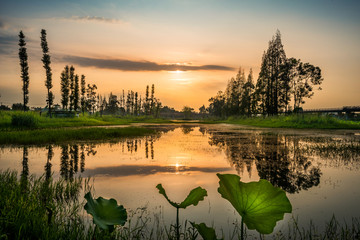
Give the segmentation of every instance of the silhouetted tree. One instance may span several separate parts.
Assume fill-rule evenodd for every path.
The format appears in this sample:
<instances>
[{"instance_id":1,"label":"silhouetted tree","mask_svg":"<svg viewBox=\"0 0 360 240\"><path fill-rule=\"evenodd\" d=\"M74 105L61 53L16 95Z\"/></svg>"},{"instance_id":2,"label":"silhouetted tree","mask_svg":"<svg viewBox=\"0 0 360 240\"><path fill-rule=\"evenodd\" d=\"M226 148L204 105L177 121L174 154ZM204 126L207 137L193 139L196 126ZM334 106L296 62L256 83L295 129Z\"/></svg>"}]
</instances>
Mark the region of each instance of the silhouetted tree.
<instances>
[{"instance_id":1,"label":"silhouetted tree","mask_svg":"<svg viewBox=\"0 0 360 240\"><path fill-rule=\"evenodd\" d=\"M281 35L279 30L277 30L276 34L270 42L267 51L264 53L262 61L261 68L258 79L258 84L257 95L265 95L265 98L261 97L257 97L264 110L267 115L275 115L282 111L286 105L279 100L283 98L282 95L286 93L284 93L284 84L289 84L280 81L287 79L281 78L282 65L286 63L286 57L281 40Z\"/></svg>"},{"instance_id":2,"label":"silhouetted tree","mask_svg":"<svg viewBox=\"0 0 360 240\"><path fill-rule=\"evenodd\" d=\"M288 64L289 68L289 72L291 84L291 92L293 95L294 106L294 110L300 108L301 104L305 103L304 98L311 98L314 94L313 89L315 85L321 85L323 79L321 73L321 69L312 65L308 63L303 63L298 59L291 58L288 60L291 64ZM317 89L321 90L321 86Z\"/></svg>"},{"instance_id":3,"label":"silhouetted tree","mask_svg":"<svg viewBox=\"0 0 360 240\"><path fill-rule=\"evenodd\" d=\"M48 106L49 116L52 117L52 110L51 108L54 100L54 96L52 91L51 90L53 86L52 81L52 74L50 65L51 61L50 59L49 50L46 38L46 31L47 30L43 29L41 31L41 45L43 53L42 61L43 63L43 67L45 68L46 72L46 78L45 85L47 89L47 100Z\"/></svg>"},{"instance_id":4,"label":"silhouetted tree","mask_svg":"<svg viewBox=\"0 0 360 240\"><path fill-rule=\"evenodd\" d=\"M93 85L88 84L87 89L87 101L90 112L91 110L93 115L95 112L96 105L97 101L97 95L96 93L97 87L94 83Z\"/></svg>"},{"instance_id":5,"label":"silhouetted tree","mask_svg":"<svg viewBox=\"0 0 360 240\"><path fill-rule=\"evenodd\" d=\"M191 117L192 112L193 114L194 109L188 106L184 106L182 110L183 114L184 112L184 118L186 119L190 119Z\"/></svg>"},{"instance_id":6,"label":"silhouetted tree","mask_svg":"<svg viewBox=\"0 0 360 240\"><path fill-rule=\"evenodd\" d=\"M69 78L70 86L70 92L69 99L70 103L69 105L69 109L71 112L74 108L75 102L74 104L75 94L75 72L74 74L75 69L72 65L70 68Z\"/></svg>"},{"instance_id":7,"label":"silhouetted tree","mask_svg":"<svg viewBox=\"0 0 360 240\"><path fill-rule=\"evenodd\" d=\"M151 91L150 106L150 114L154 114L155 106L155 96L154 98L155 91L155 87L153 83L152 86Z\"/></svg>"},{"instance_id":8,"label":"silhouetted tree","mask_svg":"<svg viewBox=\"0 0 360 240\"><path fill-rule=\"evenodd\" d=\"M70 88L69 75L70 73L69 66L65 66L65 67L61 74L61 94L62 98L61 100L62 108L64 109L68 109L69 101L69 94Z\"/></svg>"},{"instance_id":9,"label":"silhouetted tree","mask_svg":"<svg viewBox=\"0 0 360 240\"><path fill-rule=\"evenodd\" d=\"M74 81L74 109L76 112L79 108L79 102L80 98L79 93L79 77L76 73Z\"/></svg>"},{"instance_id":10,"label":"silhouetted tree","mask_svg":"<svg viewBox=\"0 0 360 240\"><path fill-rule=\"evenodd\" d=\"M19 36L19 43L18 45L20 46L19 51L19 55L21 71L22 84L23 100L23 111L27 111L27 106L29 99L29 75L28 71L29 71L28 63L28 59L25 39L25 36L22 31L20 31Z\"/></svg>"},{"instance_id":11,"label":"silhouetted tree","mask_svg":"<svg viewBox=\"0 0 360 240\"><path fill-rule=\"evenodd\" d=\"M86 85L85 76L83 75L81 75L81 109L84 116L84 113L86 109L86 94L85 96L86 90Z\"/></svg>"}]
</instances>

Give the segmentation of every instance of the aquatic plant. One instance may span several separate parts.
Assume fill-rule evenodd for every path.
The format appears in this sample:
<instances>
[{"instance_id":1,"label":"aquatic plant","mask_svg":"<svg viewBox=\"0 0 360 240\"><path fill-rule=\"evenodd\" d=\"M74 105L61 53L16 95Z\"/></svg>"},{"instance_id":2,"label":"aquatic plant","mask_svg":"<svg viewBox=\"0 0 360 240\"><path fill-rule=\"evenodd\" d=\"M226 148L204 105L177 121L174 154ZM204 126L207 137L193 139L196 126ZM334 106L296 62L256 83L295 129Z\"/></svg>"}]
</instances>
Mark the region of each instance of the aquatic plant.
<instances>
[{"instance_id":1,"label":"aquatic plant","mask_svg":"<svg viewBox=\"0 0 360 240\"><path fill-rule=\"evenodd\" d=\"M200 187L194 188L194 189L190 191L189 195L186 197L184 201L179 204L179 203L174 202L169 199L164 188L163 188L161 184L158 184L156 187L159 191L171 205L177 209L176 222L176 231L177 239L180 239L179 226L179 209L182 208L184 209L189 206L192 205L196 206L199 202L200 201L204 200L204 197L207 196L207 191L204 189Z\"/></svg>"},{"instance_id":2,"label":"aquatic plant","mask_svg":"<svg viewBox=\"0 0 360 240\"><path fill-rule=\"evenodd\" d=\"M114 225L119 225L123 226L127 220L127 214L126 210L122 205L118 206L116 200L111 198L110 200L100 197L96 199L93 199L89 191L85 196L87 202L84 207L88 214L93 215L93 222L100 228L104 230L109 230L111 233L114 229Z\"/></svg>"},{"instance_id":3,"label":"aquatic plant","mask_svg":"<svg viewBox=\"0 0 360 240\"><path fill-rule=\"evenodd\" d=\"M243 239L243 228L244 222L249 229L254 229L263 234L268 234L272 233L277 221L283 219L284 213L292 213L292 206L284 191L279 188L275 187L269 182L267 180L261 179L257 182L244 183L240 181L240 177L232 174L217 174L219 180L220 178L218 191L222 197L228 200L241 216L241 239Z\"/></svg>"},{"instance_id":4,"label":"aquatic plant","mask_svg":"<svg viewBox=\"0 0 360 240\"><path fill-rule=\"evenodd\" d=\"M215 231L215 229L210 227L207 227L205 223L195 224L197 223L191 222L191 224L194 228L198 229L197 230L204 240L218 240Z\"/></svg>"}]
</instances>

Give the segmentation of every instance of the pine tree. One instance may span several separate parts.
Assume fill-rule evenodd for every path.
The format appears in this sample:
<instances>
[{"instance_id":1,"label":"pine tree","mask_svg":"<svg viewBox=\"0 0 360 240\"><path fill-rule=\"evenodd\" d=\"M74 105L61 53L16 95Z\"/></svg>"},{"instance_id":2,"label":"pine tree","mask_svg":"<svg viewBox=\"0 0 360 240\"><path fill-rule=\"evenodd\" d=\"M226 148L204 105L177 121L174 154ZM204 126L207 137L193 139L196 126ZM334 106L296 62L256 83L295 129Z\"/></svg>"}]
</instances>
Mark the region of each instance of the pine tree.
<instances>
[{"instance_id":1,"label":"pine tree","mask_svg":"<svg viewBox=\"0 0 360 240\"><path fill-rule=\"evenodd\" d=\"M134 115L137 116L139 115L138 108L138 92L135 92L134 103Z\"/></svg>"},{"instance_id":2,"label":"pine tree","mask_svg":"<svg viewBox=\"0 0 360 240\"><path fill-rule=\"evenodd\" d=\"M62 108L64 109L68 109L69 99L69 66L65 66L65 67L61 74L61 94L62 98L61 100Z\"/></svg>"},{"instance_id":3,"label":"pine tree","mask_svg":"<svg viewBox=\"0 0 360 240\"><path fill-rule=\"evenodd\" d=\"M23 86L22 84L23 100L23 110L25 111L27 110L27 106L29 99L29 95L28 97L29 91L29 76L28 69L29 71L28 63L28 59L25 39L25 36L22 31L20 31L19 36L19 47L20 45L19 51L19 55L21 71L21 75Z\"/></svg>"}]
</instances>

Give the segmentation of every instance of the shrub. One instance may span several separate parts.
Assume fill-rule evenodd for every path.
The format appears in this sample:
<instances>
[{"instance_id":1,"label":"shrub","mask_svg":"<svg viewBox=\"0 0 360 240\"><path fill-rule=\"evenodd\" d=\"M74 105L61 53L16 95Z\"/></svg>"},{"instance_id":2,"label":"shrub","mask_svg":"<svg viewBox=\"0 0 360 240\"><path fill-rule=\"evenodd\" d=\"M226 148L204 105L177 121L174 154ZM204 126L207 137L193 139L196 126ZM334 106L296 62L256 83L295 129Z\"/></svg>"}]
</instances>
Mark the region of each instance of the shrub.
<instances>
[{"instance_id":1,"label":"shrub","mask_svg":"<svg viewBox=\"0 0 360 240\"><path fill-rule=\"evenodd\" d=\"M33 114L29 113L20 113L12 115L11 121L11 125L14 127L25 128L37 128L38 126L38 120Z\"/></svg>"}]
</instances>

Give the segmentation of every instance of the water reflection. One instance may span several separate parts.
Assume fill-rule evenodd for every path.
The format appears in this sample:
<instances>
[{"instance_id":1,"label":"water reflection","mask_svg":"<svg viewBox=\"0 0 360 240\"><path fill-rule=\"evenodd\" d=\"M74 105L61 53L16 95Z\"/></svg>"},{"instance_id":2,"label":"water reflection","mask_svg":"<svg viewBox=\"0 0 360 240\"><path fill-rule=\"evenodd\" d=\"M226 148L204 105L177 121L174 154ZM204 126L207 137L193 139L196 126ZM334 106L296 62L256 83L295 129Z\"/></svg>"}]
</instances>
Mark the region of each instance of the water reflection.
<instances>
[{"instance_id":1,"label":"water reflection","mask_svg":"<svg viewBox=\"0 0 360 240\"><path fill-rule=\"evenodd\" d=\"M319 166L313 166L311 160L303 152L299 144L299 139L277 134L264 134L224 132L218 132L209 132L210 136L209 144L217 146L225 151L229 162L238 172L241 176L245 169L250 175L252 172L252 167L255 166L260 178L269 180L273 185L281 188L289 193L295 193L301 190L306 190L320 183L321 172Z\"/></svg>"},{"instance_id":2,"label":"water reflection","mask_svg":"<svg viewBox=\"0 0 360 240\"><path fill-rule=\"evenodd\" d=\"M20 176L20 180L21 188L24 192L25 191L27 190L29 174L28 157L28 147L24 146L23 148L22 165L22 170Z\"/></svg>"}]
</instances>

